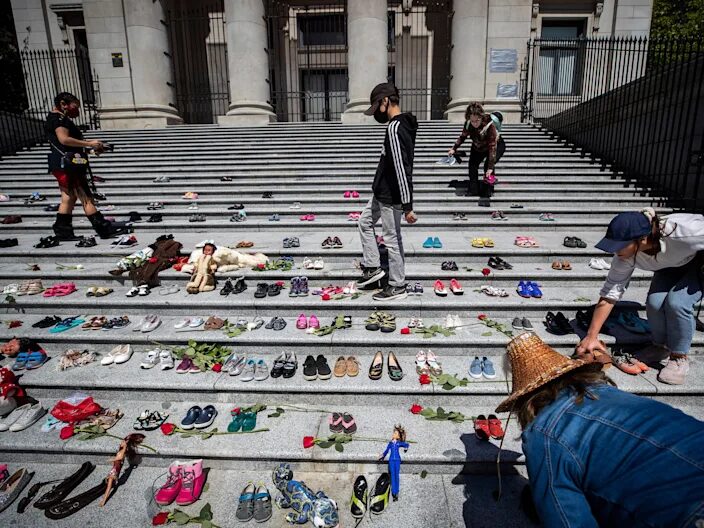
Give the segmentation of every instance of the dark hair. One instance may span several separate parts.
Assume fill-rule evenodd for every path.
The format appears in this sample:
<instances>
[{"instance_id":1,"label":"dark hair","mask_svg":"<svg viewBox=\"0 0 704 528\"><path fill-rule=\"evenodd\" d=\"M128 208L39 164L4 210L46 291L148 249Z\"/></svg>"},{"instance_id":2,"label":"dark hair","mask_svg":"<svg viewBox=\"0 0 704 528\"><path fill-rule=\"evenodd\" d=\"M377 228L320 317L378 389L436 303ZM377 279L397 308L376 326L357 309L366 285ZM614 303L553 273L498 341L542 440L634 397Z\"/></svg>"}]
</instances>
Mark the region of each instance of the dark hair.
<instances>
[{"instance_id":1,"label":"dark hair","mask_svg":"<svg viewBox=\"0 0 704 528\"><path fill-rule=\"evenodd\" d=\"M480 103L475 101L470 103L467 108L465 114L465 120L467 121L473 115L483 116L485 112L483 107Z\"/></svg>"},{"instance_id":2,"label":"dark hair","mask_svg":"<svg viewBox=\"0 0 704 528\"><path fill-rule=\"evenodd\" d=\"M394 432L398 432L399 436L399 441L404 442L406 441L406 432L404 428L403 428L401 424L396 424L394 427Z\"/></svg>"},{"instance_id":3,"label":"dark hair","mask_svg":"<svg viewBox=\"0 0 704 528\"><path fill-rule=\"evenodd\" d=\"M216 250L217 252L217 246L216 248L215 244L209 243L205 243L203 247L203 251L204 250L206 246L207 247L209 246L213 248L213 252L214 254Z\"/></svg>"},{"instance_id":4,"label":"dark hair","mask_svg":"<svg viewBox=\"0 0 704 528\"><path fill-rule=\"evenodd\" d=\"M569 389L577 394L576 403L581 404L586 396L593 399L597 399L595 395L589 392L589 386L607 384L616 386L614 382L603 373L601 363L595 362L583 366L555 379L536 390L519 399L514 407L519 422L523 430L537 416L542 409L553 403L560 393L565 389Z\"/></svg>"},{"instance_id":5,"label":"dark hair","mask_svg":"<svg viewBox=\"0 0 704 528\"><path fill-rule=\"evenodd\" d=\"M74 103L80 103L79 99L74 95L68 92L60 92L54 99L54 103L56 108L60 108L61 103L63 102L67 104Z\"/></svg>"}]
</instances>

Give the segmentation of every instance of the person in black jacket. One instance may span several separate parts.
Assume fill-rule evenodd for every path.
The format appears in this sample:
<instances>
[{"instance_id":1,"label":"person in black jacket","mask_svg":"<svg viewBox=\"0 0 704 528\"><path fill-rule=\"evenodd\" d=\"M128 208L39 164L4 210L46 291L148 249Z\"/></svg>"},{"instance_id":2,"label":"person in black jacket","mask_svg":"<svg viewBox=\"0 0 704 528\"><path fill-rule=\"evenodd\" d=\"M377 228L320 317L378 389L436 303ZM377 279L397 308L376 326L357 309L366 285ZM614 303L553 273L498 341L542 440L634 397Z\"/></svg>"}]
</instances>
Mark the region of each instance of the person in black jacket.
<instances>
[{"instance_id":1,"label":"person in black jacket","mask_svg":"<svg viewBox=\"0 0 704 528\"><path fill-rule=\"evenodd\" d=\"M418 126L415 116L409 113L402 113L399 104L400 100L398 90L393 83L383 83L376 86L371 93L370 100L371 106L364 114L373 116L378 123L388 123L381 155L372 186L373 196L361 214L358 225L363 251L362 267L363 275L356 283L360 288L381 280L387 274L380 266L380 256L375 233L375 225L381 219L382 233L389 257L389 278L387 288L373 295L375 301L399 299L406 296L405 271L405 260L401 230L401 219L405 218L410 225L418 220L413 210L413 190L412 177L415 139Z\"/></svg>"}]
</instances>

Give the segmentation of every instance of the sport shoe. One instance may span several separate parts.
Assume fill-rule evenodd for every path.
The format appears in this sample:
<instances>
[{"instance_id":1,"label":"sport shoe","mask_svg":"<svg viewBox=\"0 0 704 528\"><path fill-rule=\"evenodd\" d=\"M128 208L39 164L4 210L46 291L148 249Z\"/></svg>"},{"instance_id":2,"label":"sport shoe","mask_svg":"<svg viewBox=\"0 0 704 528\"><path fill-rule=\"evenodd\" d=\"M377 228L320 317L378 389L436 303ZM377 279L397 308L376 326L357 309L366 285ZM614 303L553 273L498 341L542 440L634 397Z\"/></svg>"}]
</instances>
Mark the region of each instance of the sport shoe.
<instances>
[{"instance_id":1,"label":"sport shoe","mask_svg":"<svg viewBox=\"0 0 704 528\"><path fill-rule=\"evenodd\" d=\"M482 361L476 356L471 363L469 369L469 375L473 378L478 379L482 377Z\"/></svg>"},{"instance_id":2,"label":"sport shoe","mask_svg":"<svg viewBox=\"0 0 704 528\"><path fill-rule=\"evenodd\" d=\"M496 378L496 373L492 361L487 358L483 356L481 364L482 374L486 379L492 379Z\"/></svg>"},{"instance_id":3,"label":"sport shoe","mask_svg":"<svg viewBox=\"0 0 704 528\"><path fill-rule=\"evenodd\" d=\"M364 268L362 277L357 280L357 286L361 288L380 280L386 275L385 271L381 268Z\"/></svg>"},{"instance_id":4,"label":"sport shoe","mask_svg":"<svg viewBox=\"0 0 704 528\"><path fill-rule=\"evenodd\" d=\"M331 378L332 372L327 362L327 359L322 355L318 355L316 359L316 363L317 375L318 379L326 380Z\"/></svg>"},{"instance_id":5,"label":"sport shoe","mask_svg":"<svg viewBox=\"0 0 704 528\"><path fill-rule=\"evenodd\" d=\"M679 385L683 384L686 376L689 371L689 363L686 357L671 358L668 359L666 366L659 372L657 377L658 381L668 384Z\"/></svg>"},{"instance_id":6,"label":"sport shoe","mask_svg":"<svg viewBox=\"0 0 704 528\"><path fill-rule=\"evenodd\" d=\"M371 298L376 301L385 301L406 298L407 294L405 285L396 287L389 285L381 291L376 293Z\"/></svg>"}]
</instances>

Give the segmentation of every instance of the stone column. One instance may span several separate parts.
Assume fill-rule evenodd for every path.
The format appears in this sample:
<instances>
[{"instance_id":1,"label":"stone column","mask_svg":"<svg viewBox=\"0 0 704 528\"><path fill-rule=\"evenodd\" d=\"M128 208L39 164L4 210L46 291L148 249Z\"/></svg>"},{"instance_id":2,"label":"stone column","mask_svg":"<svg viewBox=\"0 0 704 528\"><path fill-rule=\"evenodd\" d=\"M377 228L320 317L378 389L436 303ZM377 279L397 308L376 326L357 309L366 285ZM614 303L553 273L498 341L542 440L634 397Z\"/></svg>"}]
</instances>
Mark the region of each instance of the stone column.
<instances>
[{"instance_id":1,"label":"stone column","mask_svg":"<svg viewBox=\"0 0 704 528\"><path fill-rule=\"evenodd\" d=\"M141 128L162 127L182 121L174 107L170 106L175 100L173 89L169 85L172 79L170 58L166 54L169 50L167 29L163 21L165 15L160 1L124 0L84 0L83 5L91 64L99 79L100 87L100 105L99 112L102 128ZM113 54L119 54L117 61L113 62Z\"/></svg>"},{"instance_id":2,"label":"stone column","mask_svg":"<svg viewBox=\"0 0 704 528\"><path fill-rule=\"evenodd\" d=\"M347 4L348 71L349 81L348 87L349 99L346 109L342 116L343 123L363 123L373 121L373 117L364 116L363 112L369 107L369 95L374 86L387 80L388 76L388 67L387 44L388 37L387 0L353 0Z\"/></svg>"},{"instance_id":3,"label":"stone column","mask_svg":"<svg viewBox=\"0 0 704 528\"><path fill-rule=\"evenodd\" d=\"M265 11L263 0L225 0L226 42L227 47L231 101L227 115L218 117L218 124L230 126L252 126L265 125L277 119L268 101L270 94L267 81L269 64L266 51L267 45L267 30L264 17Z\"/></svg>"},{"instance_id":4,"label":"stone column","mask_svg":"<svg viewBox=\"0 0 704 528\"><path fill-rule=\"evenodd\" d=\"M482 102L485 97L485 89L487 54L487 32L488 0L454 0L453 4L455 12L452 23L452 32L453 46L451 54L451 72L450 93L451 99L446 112L446 118L452 122L460 122L464 120L464 112L469 102L476 100Z\"/></svg>"}]
</instances>

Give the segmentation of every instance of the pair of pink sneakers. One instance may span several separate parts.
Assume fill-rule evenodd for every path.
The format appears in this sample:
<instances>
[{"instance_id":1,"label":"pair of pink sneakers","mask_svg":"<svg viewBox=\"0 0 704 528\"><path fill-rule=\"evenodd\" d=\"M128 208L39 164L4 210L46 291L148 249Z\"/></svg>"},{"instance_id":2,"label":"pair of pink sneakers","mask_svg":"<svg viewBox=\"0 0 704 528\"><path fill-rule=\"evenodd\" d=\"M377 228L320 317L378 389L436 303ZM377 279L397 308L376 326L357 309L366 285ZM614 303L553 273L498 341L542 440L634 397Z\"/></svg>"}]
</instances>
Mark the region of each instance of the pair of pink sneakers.
<instances>
[{"instance_id":1,"label":"pair of pink sneakers","mask_svg":"<svg viewBox=\"0 0 704 528\"><path fill-rule=\"evenodd\" d=\"M304 329L311 328L316 329L320 327L319 321L315 315L311 315L307 320L305 314L300 314L297 320L296 325L297 329Z\"/></svg>"},{"instance_id":2,"label":"pair of pink sneakers","mask_svg":"<svg viewBox=\"0 0 704 528\"><path fill-rule=\"evenodd\" d=\"M315 215L311 213L309 214L305 214L301 216L300 215L300 220L303 221L314 221L315 219Z\"/></svg>"},{"instance_id":3,"label":"pair of pink sneakers","mask_svg":"<svg viewBox=\"0 0 704 528\"><path fill-rule=\"evenodd\" d=\"M349 191L345 191L344 196L344 198L358 198L360 197L359 193L355 190L351 191L347 190Z\"/></svg>"},{"instance_id":4,"label":"pair of pink sneakers","mask_svg":"<svg viewBox=\"0 0 704 528\"><path fill-rule=\"evenodd\" d=\"M169 475L166 483L159 489L155 495L155 502L161 506L165 506L171 504L175 500L178 505L183 506L192 504L199 499L203 489L205 481L205 474L202 467L202 458L193 462L175 462L170 465L169 470Z\"/></svg>"}]
</instances>

